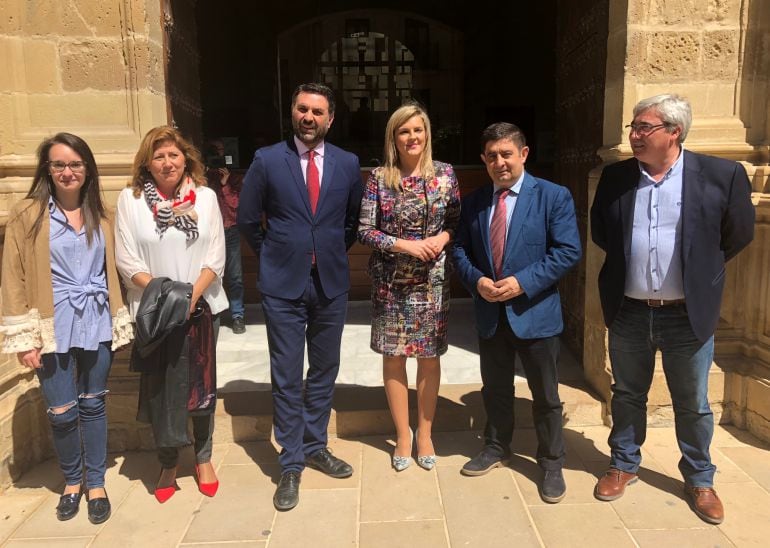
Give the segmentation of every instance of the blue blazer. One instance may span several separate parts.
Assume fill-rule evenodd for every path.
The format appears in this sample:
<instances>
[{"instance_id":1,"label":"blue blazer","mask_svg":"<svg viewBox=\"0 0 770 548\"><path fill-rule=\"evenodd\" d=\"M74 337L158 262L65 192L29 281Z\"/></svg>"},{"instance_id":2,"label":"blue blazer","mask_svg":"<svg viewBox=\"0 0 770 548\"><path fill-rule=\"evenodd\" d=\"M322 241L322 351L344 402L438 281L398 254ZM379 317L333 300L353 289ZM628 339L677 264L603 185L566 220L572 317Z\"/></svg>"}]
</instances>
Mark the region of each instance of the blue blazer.
<instances>
[{"instance_id":1,"label":"blue blazer","mask_svg":"<svg viewBox=\"0 0 770 548\"><path fill-rule=\"evenodd\" d=\"M682 210L681 222L683 281L688 317L693 331L698 339L705 342L713 334L717 327L724 283L725 263L753 240L755 211L750 198L751 188L745 169L734 161L698 154L685 150L684 158ZM638 161L633 158L605 166L600 179L591 210L591 232L593 241L607 253L598 279L601 304L606 325L610 327L622 304L624 296L627 258L630 254L636 191L640 176Z\"/></svg>"},{"instance_id":2,"label":"blue blazer","mask_svg":"<svg viewBox=\"0 0 770 548\"><path fill-rule=\"evenodd\" d=\"M525 173L524 179L508 229L501 277L515 276L525 293L503 303L510 326L516 336L523 339L543 338L559 334L563 329L561 305L556 283L581 259L581 247L572 198L567 188ZM478 293L476 286L479 279L484 276L495 279L489 238L489 225L494 185L489 184L468 195L462 202L460 223L453 246L453 254L456 268L461 281L474 298L477 329L481 338L491 338L496 332L500 303L486 301Z\"/></svg>"},{"instance_id":3,"label":"blue blazer","mask_svg":"<svg viewBox=\"0 0 770 548\"><path fill-rule=\"evenodd\" d=\"M356 238L363 184L357 156L325 142L323 175L316 213L312 214L306 185L301 169L300 160L293 138L258 150L243 182L237 217L238 227L259 259L258 287L263 294L286 299L298 299L306 289L314 250L319 278L325 296L331 299L348 291L350 286L347 251ZM266 219L266 230L262 230L263 213Z\"/></svg>"}]
</instances>

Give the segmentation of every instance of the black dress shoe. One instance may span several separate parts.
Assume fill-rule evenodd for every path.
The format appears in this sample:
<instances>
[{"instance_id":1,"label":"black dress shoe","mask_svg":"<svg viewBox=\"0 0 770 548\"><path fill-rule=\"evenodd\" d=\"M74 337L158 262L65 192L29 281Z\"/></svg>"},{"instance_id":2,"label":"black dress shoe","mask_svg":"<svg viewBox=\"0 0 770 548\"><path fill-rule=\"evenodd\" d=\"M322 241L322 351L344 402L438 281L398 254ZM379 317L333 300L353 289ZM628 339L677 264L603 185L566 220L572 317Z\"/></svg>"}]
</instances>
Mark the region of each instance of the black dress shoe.
<instances>
[{"instance_id":1,"label":"black dress shoe","mask_svg":"<svg viewBox=\"0 0 770 548\"><path fill-rule=\"evenodd\" d=\"M566 486L561 469L556 470L545 470L543 480L541 485L540 494L542 500L548 503L558 503L563 499L566 493Z\"/></svg>"},{"instance_id":2,"label":"black dress shoe","mask_svg":"<svg viewBox=\"0 0 770 548\"><path fill-rule=\"evenodd\" d=\"M100 524L106 521L111 516L111 505L108 498L104 497L96 498L88 500L88 519L93 524Z\"/></svg>"},{"instance_id":3,"label":"black dress shoe","mask_svg":"<svg viewBox=\"0 0 770 548\"><path fill-rule=\"evenodd\" d=\"M328 448L323 448L312 455L306 458L305 465L311 468L316 469L333 478L345 478L351 476L353 472L352 466L332 454Z\"/></svg>"},{"instance_id":4,"label":"black dress shoe","mask_svg":"<svg viewBox=\"0 0 770 548\"><path fill-rule=\"evenodd\" d=\"M75 517L79 510L79 506L82 495L82 492L77 493L61 495L59 503L56 508L56 512L57 518L61 521L69 520Z\"/></svg>"},{"instance_id":5,"label":"black dress shoe","mask_svg":"<svg viewBox=\"0 0 770 548\"><path fill-rule=\"evenodd\" d=\"M508 464L509 457L506 455L500 455L485 447L485 448L462 467L461 474L469 476L479 476L487 473L494 468L503 467Z\"/></svg>"},{"instance_id":6,"label":"black dress shoe","mask_svg":"<svg viewBox=\"0 0 770 548\"><path fill-rule=\"evenodd\" d=\"M273 498L275 508L280 511L285 511L294 508L298 503L299 496L300 472L291 471L283 473Z\"/></svg>"}]
</instances>

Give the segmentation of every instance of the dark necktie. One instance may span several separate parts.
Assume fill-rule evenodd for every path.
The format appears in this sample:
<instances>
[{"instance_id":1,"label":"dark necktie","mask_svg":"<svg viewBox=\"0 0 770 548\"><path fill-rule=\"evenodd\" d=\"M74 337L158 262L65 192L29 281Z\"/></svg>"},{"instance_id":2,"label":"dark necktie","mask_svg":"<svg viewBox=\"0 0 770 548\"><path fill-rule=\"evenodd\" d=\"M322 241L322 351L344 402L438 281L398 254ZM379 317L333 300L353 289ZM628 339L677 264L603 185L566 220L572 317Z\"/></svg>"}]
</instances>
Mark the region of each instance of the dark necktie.
<instances>
[{"instance_id":1,"label":"dark necktie","mask_svg":"<svg viewBox=\"0 0 770 548\"><path fill-rule=\"evenodd\" d=\"M507 211L505 200L511 189L502 189L496 192L497 198L495 208L490 226L490 243L492 254L494 270L496 279L500 279L502 272L502 265L505 247Z\"/></svg>"},{"instance_id":2,"label":"dark necktie","mask_svg":"<svg viewBox=\"0 0 770 548\"><path fill-rule=\"evenodd\" d=\"M312 213L315 214L317 207L320 191L319 172L314 160L317 153L313 150L309 150L308 157L309 155L306 173L306 181L311 209Z\"/></svg>"}]
</instances>

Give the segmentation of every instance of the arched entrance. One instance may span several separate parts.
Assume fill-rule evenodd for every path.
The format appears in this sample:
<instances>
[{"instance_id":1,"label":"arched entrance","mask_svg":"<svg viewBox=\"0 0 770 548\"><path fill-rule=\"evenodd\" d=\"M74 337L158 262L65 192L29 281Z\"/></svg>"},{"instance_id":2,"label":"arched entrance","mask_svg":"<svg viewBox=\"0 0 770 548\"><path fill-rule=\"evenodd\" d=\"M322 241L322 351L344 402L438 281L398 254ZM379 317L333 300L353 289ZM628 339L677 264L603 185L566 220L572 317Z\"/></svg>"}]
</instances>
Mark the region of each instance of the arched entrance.
<instances>
[{"instance_id":1,"label":"arched entrance","mask_svg":"<svg viewBox=\"0 0 770 548\"><path fill-rule=\"evenodd\" d=\"M405 101L413 99L421 102L430 113L434 132L434 149L436 157L457 163L461 158L458 141L462 110L462 32L434 20L403 12L375 10L341 12L309 20L282 32L278 37L278 79L281 87L281 133L287 136L290 129L288 104L294 87L308 79L325 83L336 91L337 109L329 140L358 155L362 165L372 166L380 163L384 128L390 113Z\"/></svg>"}]
</instances>

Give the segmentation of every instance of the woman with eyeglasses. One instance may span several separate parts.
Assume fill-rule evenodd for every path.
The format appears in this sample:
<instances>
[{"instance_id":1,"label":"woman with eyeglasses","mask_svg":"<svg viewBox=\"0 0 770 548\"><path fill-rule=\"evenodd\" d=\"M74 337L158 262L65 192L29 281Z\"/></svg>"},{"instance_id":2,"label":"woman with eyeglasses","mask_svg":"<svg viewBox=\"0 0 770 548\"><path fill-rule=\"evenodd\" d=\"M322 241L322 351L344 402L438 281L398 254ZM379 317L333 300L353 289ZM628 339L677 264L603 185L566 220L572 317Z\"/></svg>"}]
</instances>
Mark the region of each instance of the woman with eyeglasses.
<instances>
[{"instance_id":1,"label":"woman with eyeglasses","mask_svg":"<svg viewBox=\"0 0 770 548\"><path fill-rule=\"evenodd\" d=\"M144 291L155 277L191 284L188 318L184 324L173 329L153 352L143 359L134 347L130 369L141 372L138 420L151 423L161 468L154 495L161 504L175 494L179 447L189 445L187 430L188 416L192 419L198 489L207 496L214 496L219 484L211 462L216 392L216 343L219 325L219 313L229 306L222 285L225 256L224 228L215 192L205 186L204 169L199 152L174 127L160 126L149 131L143 139L134 160L132 183L119 196L117 205L116 246L117 266L127 287L130 313L135 319Z\"/></svg>"},{"instance_id":2,"label":"woman with eyeglasses","mask_svg":"<svg viewBox=\"0 0 770 548\"><path fill-rule=\"evenodd\" d=\"M105 488L107 425L105 405L107 382L114 351L132 340L132 325L124 304L114 258L113 217L102 202L98 171L92 152L84 140L70 133L60 133L40 143L38 161L31 187L25 198L12 208L6 230L2 267L2 353L15 354L23 365L35 371L39 381L65 486L56 511L58 520L69 520L77 514L84 491L88 501L88 518L94 525L109 519L111 507Z\"/></svg>"},{"instance_id":3,"label":"woman with eyeglasses","mask_svg":"<svg viewBox=\"0 0 770 548\"><path fill-rule=\"evenodd\" d=\"M440 381L440 356L447 351L447 320L449 308L449 262L445 249L452 237L459 220L460 210L458 183L451 165L433 160L429 117L421 106L411 103L400 107L391 116L386 127L383 166L376 168L369 177L362 202L358 239L373 249L369 263L369 273L372 280L372 314L371 349L383 355L383 377L386 394L397 435L397 442L392 458L392 467L401 472L410 465L415 440L418 466L428 470L435 466L436 459L431 437ZM409 425L407 362L409 356L417 359L417 431L414 437Z\"/></svg>"}]
</instances>

